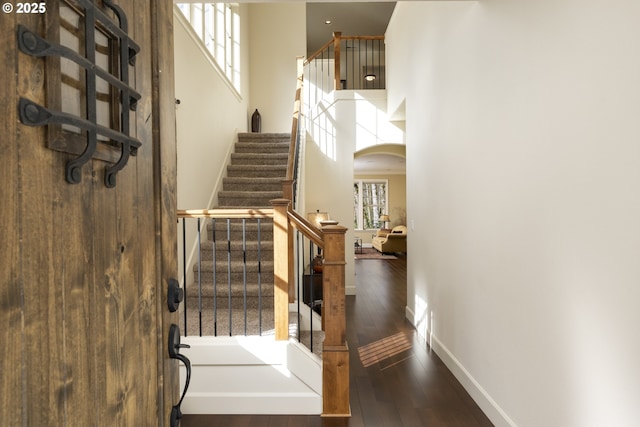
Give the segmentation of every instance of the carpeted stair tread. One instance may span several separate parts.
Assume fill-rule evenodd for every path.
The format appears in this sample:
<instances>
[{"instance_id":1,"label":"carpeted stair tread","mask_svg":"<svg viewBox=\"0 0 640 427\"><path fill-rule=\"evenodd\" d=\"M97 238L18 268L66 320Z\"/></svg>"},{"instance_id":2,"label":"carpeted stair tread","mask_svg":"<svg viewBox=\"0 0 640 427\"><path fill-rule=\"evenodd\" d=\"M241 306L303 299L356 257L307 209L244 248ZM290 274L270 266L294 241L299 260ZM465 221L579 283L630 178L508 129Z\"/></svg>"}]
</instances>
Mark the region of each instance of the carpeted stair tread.
<instances>
[{"instance_id":1,"label":"carpeted stair tread","mask_svg":"<svg viewBox=\"0 0 640 427\"><path fill-rule=\"evenodd\" d=\"M252 305L257 306L258 298L262 297L264 301L262 304L273 308L273 294L274 296L273 284L263 283L261 287L256 284L246 284L246 288L243 283L238 281L234 282L229 286L226 280L217 281L214 287L213 282L207 283L202 283L200 287L194 284L187 288L186 296L188 300L201 298L213 298L214 294L219 298L223 298L226 303L230 291L235 307L242 307L242 302L246 293L247 298L256 303Z\"/></svg>"},{"instance_id":2,"label":"carpeted stair tread","mask_svg":"<svg viewBox=\"0 0 640 427\"><path fill-rule=\"evenodd\" d=\"M231 165L286 165L288 160L288 153L233 153L231 156Z\"/></svg>"},{"instance_id":3,"label":"carpeted stair tread","mask_svg":"<svg viewBox=\"0 0 640 427\"><path fill-rule=\"evenodd\" d=\"M236 239L227 242L226 235L224 240L217 240L215 244L218 260L224 254L224 259L227 259L226 253L230 251L233 259L240 257L246 252L247 256L257 260L259 252L261 261L273 261L273 246L271 241L264 240L260 243L256 240L249 240L244 243ZM214 241L209 240L201 243L201 249L202 259L213 260Z\"/></svg>"},{"instance_id":4,"label":"carpeted stair tread","mask_svg":"<svg viewBox=\"0 0 640 427\"><path fill-rule=\"evenodd\" d=\"M257 208L265 208L272 207L271 200L281 198L282 196L282 192L275 194L252 194L255 192L248 192L241 194L230 194L223 191L219 192L218 199L219 206L225 208L246 208L250 206Z\"/></svg>"},{"instance_id":5,"label":"carpeted stair tread","mask_svg":"<svg viewBox=\"0 0 640 427\"><path fill-rule=\"evenodd\" d=\"M244 263L241 259L237 260L232 260L229 264L226 256L224 257L220 257L216 262L216 274L223 274L230 270L232 273L243 272L246 267L246 271L257 272L259 266L262 272L274 272L274 259L257 261L248 260ZM200 264L203 272L213 272L213 260L202 260ZM193 268L193 272L197 272L199 264L195 264Z\"/></svg>"},{"instance_id":6,"label":"carpeted stair tread","mask_svg":"<svg viewBox=\"0 0 640 427\"><path fill-rule=\"evenodd\" d=\"M223 191L282 191L282 177L253 178L236 177L227 177L223 179Z\"/></svg>"},{"instance_id":7,"label":"carpeted stair tread","mask_svg":"<svg viewBox=\"0 0 640 427\"><path fill-rule=\"evenodd\" d=\"M238 198L249 197L268 197L275 198L282 197L282 191L219 191L219 200L220 196L227 197L234 197Z\"/></svg>"},{"instance_id":8,"label":"carpeted stair tread","mask_svg":"<svg viewBox=\"0 0 640 427\"><path fill-rule=\"evenodd\" d=\"M247 240L248 241L257 241L260 237L260 241L264 243L264 245L272 245L273 233L272 224L269 224L269 229L267 230L261 227L259 234L257 228L253 229L247 227L244 231L240 228L232 228L228 231L225 229L216 229L215 239L216 241L216 245L221 242L226 243L229 235L232 242L243 238L243 233ZM207 229L207 240L213 242L214 238L213 233L213 229Z\"/></svg>"},{"instance_id":9,"label":"carpeted stair tread","mask_svg":"<svg viewBox=\"0 0 640 427\"><path fill-rule=\"evenodd\" d=\"M290 148L289 142L239 142L235 144L235 153L288 153Z\"/></svg>"},{"instance_id":10,"label":"carpeted stair tread","mask_svg":"<svg viewBox=\"0 0 640 427\"><path fill-rule=\"evenodd\" d=\"M266 178L281 177L279 178L285 178L287 165L227 165L227 177L245 177Z\"/></svg>"},{"instance_id":11,"label":"carpeted stair tread","mask_svg":"<svg viewBox=\"0 0 640 427\"><path fill-rule=\"evenodd\" d=\"M238 142L257 142L257 141L265 143L270 142L290 142L291 138L291 134L287 133L238 133Z\"/></svg>"}]
</instances>

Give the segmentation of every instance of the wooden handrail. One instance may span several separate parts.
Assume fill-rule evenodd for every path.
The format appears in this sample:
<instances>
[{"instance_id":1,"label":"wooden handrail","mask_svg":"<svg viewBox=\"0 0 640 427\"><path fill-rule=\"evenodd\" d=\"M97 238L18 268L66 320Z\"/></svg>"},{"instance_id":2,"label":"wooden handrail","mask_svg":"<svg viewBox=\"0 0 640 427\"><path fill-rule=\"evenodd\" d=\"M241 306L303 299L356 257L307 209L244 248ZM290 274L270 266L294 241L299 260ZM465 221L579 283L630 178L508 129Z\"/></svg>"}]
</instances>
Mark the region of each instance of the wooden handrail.
<instances>
[{"instance_id":1,"label":"wooden handrail","mask_svg":"<svg viewBox=\"0 0 640 427\"><path fill-rule=\"evenodd\" d=\"M305 61L304 65L308 64L322 54L323 51L327 49L334 44L334 42L333 38L327 42L321 47L313 54L308 57Z\"/></svg>"},{"instance_id":2,"label":"wooden handrail","mask_svg":"<svg viewBox=\"0 0 640 427\"><path fill-rule=\"evenodd\" d=\"M253 218L273 218L274 214L274 208L253 208L249 209L243 208L226 208L224 209L199 209L177 210L177 218L228 218L232 219Z\"/></svg>"},{"instance_id":3,"label":"wooden handrail","mask_svg":"<svg viewBox=\"0 0 640 427\"><path fill-rule=\"evenodd\" d=\"M290 136L290 144L285 178L282 182L283 188L283 198L294 201L294 186L296 182L296 156L298 152L298 141L299 123L301 112L302 104L303 68L303 57L297 57L297 79L296 90L292 120L292 124Z\"/></svg>"},{"instance_id":4,"label":"wooden handrail","mask_svg":"<svg viewBox=\"0 0 640 427\"><path fill-rule=\"evenodd\" d=\"M286 174L286 180L293 180L295 173L294 169L295 163L295 154L297 151L298 128L301 111L301 103L303 80L303 65L302 67L303 58L299 56L297 63L297 81L292 120L292 124L290 136L289 158L288 159Z\"/></svg>"},{"instance_id":5,"label":"wooden handrail","mask_svg":"<svg viewBox=\"0 0 640 427\"><path fill-rule=\"evenodd\" d=\"M288 215L289 220L296 229L302 233L317 246L322 249L324 248L324 238L321 230L320 230L294 210L289 210Z\"/></svg>"}]
</instances>

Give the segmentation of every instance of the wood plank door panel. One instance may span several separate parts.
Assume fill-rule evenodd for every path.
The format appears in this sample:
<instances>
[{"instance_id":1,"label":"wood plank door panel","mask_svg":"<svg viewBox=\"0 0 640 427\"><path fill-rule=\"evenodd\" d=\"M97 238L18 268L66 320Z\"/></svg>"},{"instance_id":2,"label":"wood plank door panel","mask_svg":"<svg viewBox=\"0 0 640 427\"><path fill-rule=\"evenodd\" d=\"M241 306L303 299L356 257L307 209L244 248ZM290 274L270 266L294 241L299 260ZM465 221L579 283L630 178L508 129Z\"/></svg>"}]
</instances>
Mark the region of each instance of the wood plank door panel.
<instances>
[{"instance_id":1,"label":"wood plank door panel","mask_svg":"<svg viewBox=\"0 0 640 427\"><path fill-rule=\"evenodd\" d=\"M129 79L142 96L132 117L132 135L143 143L136 154L118 174L115 188L107 188L104 183L105 161L92 159L83 168L80 184L68 184L65 179L65 163L75 155L48 148L46 127L24 126L18 118L18 99L22 96L47 107L47 85L57 84L47 79L46 59L35 58L18 51L16 37L18 23L45 36L56 1L48 1L46 14L4 13L0 18L0 77L0 130L0 154L3 165L0 169L0 223L3 260L0 267L0 338L4 348L0 364L0 420L2 425L45 426L168 426L171 407L179 399L177 362L167 357L168 325L177 322L176 315L169 314L166 304L166 282L176 274L175 253L175 147L173 82L172 1L116 0L129 17L129 34L141 47Z\"/></svg>"}]
</instances>

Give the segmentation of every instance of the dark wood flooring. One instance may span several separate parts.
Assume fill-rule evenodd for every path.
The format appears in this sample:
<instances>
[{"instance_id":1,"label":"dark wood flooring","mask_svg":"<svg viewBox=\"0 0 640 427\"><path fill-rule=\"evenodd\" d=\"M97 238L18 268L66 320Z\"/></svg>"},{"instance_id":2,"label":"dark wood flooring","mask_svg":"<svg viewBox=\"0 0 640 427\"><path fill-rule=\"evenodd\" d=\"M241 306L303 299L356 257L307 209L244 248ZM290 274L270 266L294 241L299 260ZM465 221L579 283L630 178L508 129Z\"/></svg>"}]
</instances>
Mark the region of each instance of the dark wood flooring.
<instances>
[{"instance_id":1,"label":"dark wood flooring","mask_svg":"<svg viewBox=\"0 0 640 427\"><path fill-rule=\"evenodd\" d=\"M214 426L237 427L358 427L486 427L492 424L442 362L417 335L414 328L405 318L406 292L406 257L393 260L356 260L355 265L358 296L347 296L347 332L350 349L351 418L324 418L317 416L229 415L183 415L181 427L210 427Z\"/></svg>"}]
</instances>

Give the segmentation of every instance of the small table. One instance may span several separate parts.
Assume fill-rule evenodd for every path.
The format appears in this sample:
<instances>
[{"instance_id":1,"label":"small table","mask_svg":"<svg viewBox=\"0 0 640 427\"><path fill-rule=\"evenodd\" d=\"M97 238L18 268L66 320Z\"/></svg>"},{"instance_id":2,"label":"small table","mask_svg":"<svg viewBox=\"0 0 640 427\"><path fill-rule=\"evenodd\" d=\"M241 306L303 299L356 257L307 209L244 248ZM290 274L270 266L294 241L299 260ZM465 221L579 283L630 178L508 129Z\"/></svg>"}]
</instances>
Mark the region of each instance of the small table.
<instances>
[{"instance_id":1,"label":"small table","mask_svg":"<svg viewBox=\"0 0 640 427\"><path fill-rule=\"evenodd\" d=\"M358 237L355 237L354 247L355 253L361 254L363 253L362 238Z\"/></svg>"}]
</instances>

